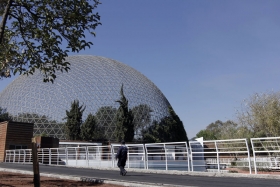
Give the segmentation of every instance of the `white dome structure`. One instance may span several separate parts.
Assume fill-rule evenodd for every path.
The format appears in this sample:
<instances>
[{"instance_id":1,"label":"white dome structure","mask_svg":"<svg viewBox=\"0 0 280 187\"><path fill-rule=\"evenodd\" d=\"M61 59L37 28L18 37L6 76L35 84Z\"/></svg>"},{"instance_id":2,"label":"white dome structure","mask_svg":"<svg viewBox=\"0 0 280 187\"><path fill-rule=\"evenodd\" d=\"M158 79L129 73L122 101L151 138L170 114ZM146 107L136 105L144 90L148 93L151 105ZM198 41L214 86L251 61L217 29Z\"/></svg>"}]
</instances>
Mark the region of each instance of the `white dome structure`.
<instances>
[{"instance_id":1,"label":"white dome structure","mask_svg":"<svg viewBox=\"0 0 280 187\"><path fill-rule=\"evenodd\" d=\"M122 63L108 58L88 55L78 55L76 56L71 56L66 59L71 65L68 73L57 72L57 77L53 83L44 83L42 74L38 71L29 76L22 75L17 78L0 93L0 107L4 108L12 116L15 121L31 122L35 124L34 129L34 134L46 134L53 137L64 139L65 137L63 129L64 118L66 117L66 110L70 110L71 104L74 100L78 100L80 104L86 106L83 116L84 121L88 114L98 115L99 123L104 126L104 132L107 138L111 139L115 129L115 124L113 121L116 111L119 105L116 101L120 98L120 90L123 83L124 94L128 101L129 106L139 117L134 119L136 124L145 123L149 123L153 120L159 120L168 115L168 110L169 102L158 88L146 77L134 69ZM150 112L150 116L144 116L149 114Z\"/></svg>"}]
</instances>

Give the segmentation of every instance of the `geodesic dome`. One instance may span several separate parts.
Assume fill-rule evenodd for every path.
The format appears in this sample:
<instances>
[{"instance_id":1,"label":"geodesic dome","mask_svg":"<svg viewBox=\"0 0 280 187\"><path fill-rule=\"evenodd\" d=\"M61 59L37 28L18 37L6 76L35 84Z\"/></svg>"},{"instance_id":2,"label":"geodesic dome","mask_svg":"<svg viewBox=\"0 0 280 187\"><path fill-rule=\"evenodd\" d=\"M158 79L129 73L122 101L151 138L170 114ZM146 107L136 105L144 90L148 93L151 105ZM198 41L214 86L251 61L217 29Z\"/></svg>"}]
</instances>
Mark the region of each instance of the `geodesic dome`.
<instances>
[{"instance_id":1,"label":"geodesic dome","mask_svg":"<svg viewBox=\"0 0 280 187\"><path fill-rule=\"evenodd\" d=\"M6 109L12 116L15 121L31 122L34 123L34 134L46 134L50 136L65 139L63 127L64 119L66 116L66 110L70 110L71 104L74 100L78 100L80 104L86 106L83 116L84 121L89 113L97 116L99 122L104 128L105 135L108 139L112 139L115 128L115 123L114 119L119 105L116 101L120 98L120 90L123 83L124 94L128 101L129 108L133 110L137 117L135 117L135 124L139 126L144 123L149 123L154 120L159 120L168 115L168 110L169 102L158 88L146 77L134 69L122 63L108 58L88 55L79 55L75 56L71 56L66 59L71 65L68 73L64 73L58 72L54 83L44 83L42 74L35 72L34 75L26 76L19 76L0 93L0 107Z\"/></svg>"}]
</instances>

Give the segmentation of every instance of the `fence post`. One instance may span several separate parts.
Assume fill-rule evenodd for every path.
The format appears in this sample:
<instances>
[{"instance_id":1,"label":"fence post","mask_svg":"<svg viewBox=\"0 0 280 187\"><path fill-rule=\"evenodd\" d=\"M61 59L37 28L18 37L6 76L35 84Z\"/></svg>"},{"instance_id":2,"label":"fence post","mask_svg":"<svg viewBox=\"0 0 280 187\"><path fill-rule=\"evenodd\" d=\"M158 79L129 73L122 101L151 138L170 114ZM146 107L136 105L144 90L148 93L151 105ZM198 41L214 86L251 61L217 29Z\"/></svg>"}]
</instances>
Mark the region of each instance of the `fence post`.
<instances>
[{"instance_id":1,"label":"fence post","mask_svg":"<svg viewBox=\"0 0 280 187\"><path fill-rule=\"evenodd\" d=\"M146 144L144 145L145 147L145 151L146 165L146 169L148 170L149 169L148 162L148 153Z\"/></svg>"},{"instance_id":2,"label":"fence post","mask_svg":"<svg viewBox=\"0 0 280 187\"><path fill-rule=\"evenodd\" d=\"M251 169L252 170L251 168L251 164L250 153L248 144L247 139L245 139L247 150L248 157L249 163L249 170L251 175L252 173Z\"/></svg>"},{"instance_id":3,"label":"fence post","mask_svg":"<svg viewBox=\"0 0 280 187\"><path fill-rule=\"evenodd\" d=\"M34 186L35 187L40 187L40 178L39 167L37 151L37 146L36 139L34 138L32 138L32 150L33 164L34 180L33 178Z\"/></svg>"},{"instance_id":4,"label":"fence post","mask_svg":"<svg viewBox=\"0 0 280 187\"><path fill-rule=\"evenodd\" d=\"M254 165L255 173L256 174L257 174L257 170L256 161L255 150L253 142L253 140L251 137L250 141L251 139L251 144L253 152Z\"/></svg>"},{"instance_id":5,"label":"fence post","mask_svg":"<svg viewBox=\"0 0 280 187\"><path fill-rule=\"evenodd\" d=\"M188 164L188 172L190 172L190 165L189 158L190 160L189 155L189 150L187 142L185 143L186 147L187 154Z\"/></svg>"},{"instance_id":6,"label":"fence post","mask_svg":"<svg viewBox=\"0 0 280 187\"><path fill-rule=\"evenodd\" d=\"M220 172L220 167L219 154L217 145L217 141L215 141L215 145L217 154L217 162L218 168L218 172Z\"/></svg>"}]
</instances>

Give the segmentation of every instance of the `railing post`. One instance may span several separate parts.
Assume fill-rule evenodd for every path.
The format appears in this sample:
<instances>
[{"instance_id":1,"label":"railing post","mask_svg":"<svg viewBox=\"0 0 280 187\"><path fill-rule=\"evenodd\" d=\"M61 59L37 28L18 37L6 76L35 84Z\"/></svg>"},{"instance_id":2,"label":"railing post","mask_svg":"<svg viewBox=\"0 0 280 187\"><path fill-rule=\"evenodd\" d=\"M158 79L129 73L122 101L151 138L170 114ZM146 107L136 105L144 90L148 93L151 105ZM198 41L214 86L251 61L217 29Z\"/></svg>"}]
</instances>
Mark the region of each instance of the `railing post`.
<instances>
[{"instance_id":1,"label":"railing post","mask_svg":"<svg viewBox=\"0 0 280 187\"><path fill-rule=\"evenodd\" d=\"M193 152L191 144L191 141L190 143L190 155L191 165L191 169L192 173L194 169L193 166Z\"/></svg>"},{"instance_id":2,"label":"railing post","mask_svg":"<svg viewBox=\"0 0 280 187\"><path fill-rule=\"evenodd\" d=\"M27 162L26 161L26 150L22 150L24 151L24 158L23 163Z\"/></svg>"},{"instance_id":3,"label":"railing post","mask_svg":"<svg viewBox=\"0 0 280 187\"><path fill-rule=\"evenodd\" d=\"M220 167L219 154L217 145L217 141L215 141L215 144L217 156L217 162L218 168L218 172L220 172Z\"/></svg>"},{"instance_id":4,"label":"railing post","mask_svg":"<svg viewBox=\"0 0 280 187\"><path fill-rule=\"evenodd\" d=\"M65 150L66 160L66 165L68 165L68 148L66 146Z\"/></svg>"},{"instance_id":5,"label":"railing post","mask_svg":"<svg viewBox=\"0 0 280 187\"><path fill-rule=\"evenodd\" d=\"M253 142L253 140L251 137L250 141L251 139L251 144L253 152L253 156L254 164L255 174L257 174L257 168L256 161L255 150Z\"/></svg>"},{"instance_id":6,"label":"railing post","mask_svg":"<svg viewBox=\"0 0 280 187\"><path fill-rule=\"evenodd\" d=\"M248 144L247 139L245 139L247 151L248 156L249 168L250 174L252 174L251 168L251 164L250 153Z\"/></svg>"},{"instance_id":7,"label":"railing post","mask_svg":"<svg viewBox=\"0 0 280 187\"><path fill-rule=\"evenodd\" d=\"M50 148L48 148L49 156L49 165L51 165L52 155L52 153Z\"/></svg>"},{"instance_id":8,"label":"railing post","mask_svg":"<svg viewBox=\"0 0 280 187\"><path fill-rule=\"evenodd\" d=\"M88 150L88 145L86 148L86 159L87 165L89 168L89 163Z\"/></svg>"},{"instance_id":9,"label":"railing post","mask_svg":"<svg viewBox=\"0 0 280 187\"><path fill-rule=\"evenodd\" d=\"M14 149L13 151L14 154L13 159L13 163L15 163L15 157L16 153Z\"/></svg>"},{"instance_id":10,"label":"railing post","mask_svg":"<svg viewBox=\"0 0 280 187\"><path fill-rule=\"evenodd\" d=\"M127 158L128 164L128 168L130 168L130 160L129 147L127 145L128 149L128 160Z\"/></svg>"},{"instance_id":11,"label":"railing post","mask_svg":"<svg viewBox=\"0 0 280 187\"><path fill-rule=\"evenodd\" d=\"M149 169L148 162L148 153L146 144L144 145L145 147L145 151L146 165L146 169L148 170Z\"/></svg>"},{"instance_id":12,"label":"railing post","mask_svg":"<svg viewBox=\"0 0 280 187\"><path fill-rule=\"evenodd\" d=\"M165 160L166 170L168 170L167 162L167 158L166 149L165 142L164 144L164 148L165 156Z\"/></svg>"},{"instance_id":13,"label":"railing post","mask_svg":"<svg viewBox=\"0 0 280 187\"><path fill-rule=\"evenodd\" d=\"M187 154L188 168L188 173L190 170L190 166L189 163L190 165L189 158L189 153L188 146L187 142L185 143L186 147Z\"/></svg>"},{"instance_id":14,"label":"railing post","mask_svg":"<svg viewBox=\"0 0 280 187\"><path fill-rule=\"evenodd\" d=\"M147 165L145 164L147 164L146 159L146 155L145 144L142 145L143 151L143 157L144 165L144 169L147 169Z\"/></svg>"}]
</instances>

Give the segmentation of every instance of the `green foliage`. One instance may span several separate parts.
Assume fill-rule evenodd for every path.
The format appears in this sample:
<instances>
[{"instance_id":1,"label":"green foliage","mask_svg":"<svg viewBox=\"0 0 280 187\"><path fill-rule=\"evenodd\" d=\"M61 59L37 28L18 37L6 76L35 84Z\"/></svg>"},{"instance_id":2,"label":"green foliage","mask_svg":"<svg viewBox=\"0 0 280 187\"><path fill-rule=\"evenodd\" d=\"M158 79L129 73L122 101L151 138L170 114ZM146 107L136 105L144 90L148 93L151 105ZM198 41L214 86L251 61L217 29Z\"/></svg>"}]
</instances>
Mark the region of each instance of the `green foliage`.
<instances>
[{"instance_id":1,"label":"green foliage","mask_svg":"<svg viewBox=\"0 0 280 187\"><path fill-rule=\"evenodd\" d=\"M99 108L95 115L98 129L99 133L100 132L98 136L99 139L110 139L115 130L115 128L113 128L117 122L117 118L116 115L117 109L112 107L113 106L104 106ZM103 133L105 132L106 129L107 134Z\"/></svg>"},{"instance_id":2,"label":"green foliage","mask_svg":"<svg viewBox=\"0 0 280 187\"><path fill-rule=\"evenodd\" d=\"M65 131L66 137L70 140L80 140L80 127L82 123L82 119L83 111L85 110L85 106L83 109L83 105L81 106L79 106L79 102L78 100L74 100L76 101L72 102L70 111L67 111L66 109L66 117L65 119L67 120L65 124Z\"/></svg>"},{"instance_id":3,"label":"green foliage","mask_svg":"<svg viewBox=\"0 0 280 187\"><path fill-rule=\"evenodd\" d=\"M141 140L141 132L150 125L151 121L151 114L152 110L151 109L148 105L144 104L141 104L136 106L131 109L133 116L134 119L133 120L135 127L135 135L137 135Z\"/></svg>"},{"instance_id":4,"label":"green foliage","mask_svg":"<svg viewBox=\"0 0 280 187\"><path fill-rule=\"evenodd\" d=\"M128 109L128 101L124 95L123 90L123 84L120 92L121 96L120 100L117 101L120 105L117 112L117 118L116 131L115 136L117 141L119 141L123 140L127 142L132 142L132 141L134 137L134 129L133 116L132 111Z\"/></svg>"},{"instance_id":5,"label":"green foliage","mask_svg":"<svg viewBox=\"0 0 280 187\"><path fill-rule=\"evenodd\" d=\"M207 129L203 129L205 130L200 130L196 135L197 138L202 137L203 137L204 140L217 140L217 138L214 133L214 132L211 131Z\"/></svg>"},{"instance_id":6,"label":"green foliage","mask_svg":"<svg viewBox=\"0 0 280 187\"><path fill-rule=\"evenodd\" d=\"M64 61L69 52L78 52L93 45L92 41L90 37L86 37L86 32L95 36L94 30L100 24L100 15L92 11L100 4L98 0L94 0L90 1L86 0L57 0L23 1L7 0L0 2L0 13L2 17L0 28L0 77L8 77L12 74L33 74L37 68L43 73L45 82L52 81L56 78L56 71L69 71L69 62Z\"/></svg>"},{"instance_id":7,"label":"green foliage","mask_svg":"<svg viewBox=\"0 0 280 187\"><path fill-rule=\"evenodd\" d=\"M7 121L13 120L11 118L11 117L7 111L6 113L6 110L0 107L0 122Z\"/></svg>"},{"instance_id":8,"label":"green foliage","mask_svg":"<svg viewBox=\"0 0 280 187\"><path fill-rule=\"evenodd\" d=\"M81 139L83 140L90 141L94 139L97 139L98 137L97 133L98 133L96 121L95 116L91 114L89 114L87 118L83 124L82 123L81 130Z\"/></svg>"},{"instance_id":9,"label":"green foliage","mask_svg":"<svg viewBox=\"0 0 280 187\"><path fill-rule=\"evenodd\" d=\"M240 125L247 128L249 132L251 137L259 137L270 136L276 137L280 135L280 92L272 92L268 93L260 94L255 94L251 96L242 103L242 107L237 113L237 117L239 121Z\"/></svg>"},{"instance_id":10,"label":"green foliage","mask_svg":"<svg viewBox=\"0 0 280 187\"><path fill-rule=\"evenodd\" d=\"M161 119L160 123L154 121L152 125L143 131L143 141L146 142L152 143L169 142L187 141L188 143L188 138L182 122L175 112L170 105L169 110L169 116L165 117L166 118Z\"/></svg>"},{"instance_id":11,"label":"green foliage","mask_svg":"<svg viewBox=\"0 0 280 187\"><path fill-rule=\"evenodd\" d=\"M243 137L238 137L242 134L242 130L244 132L245 129L243 129L240 127L234 122L230 120L223 122L219 120L218 120L213 123L209 124L206 128L206 129L199 131L196 135L197 138L203 137L204 140L215 140L228 139L241 138Z\"/></svg>"}]
</instances>

